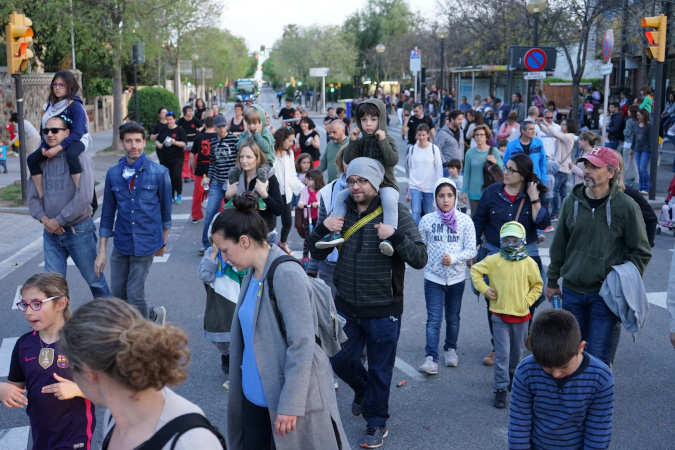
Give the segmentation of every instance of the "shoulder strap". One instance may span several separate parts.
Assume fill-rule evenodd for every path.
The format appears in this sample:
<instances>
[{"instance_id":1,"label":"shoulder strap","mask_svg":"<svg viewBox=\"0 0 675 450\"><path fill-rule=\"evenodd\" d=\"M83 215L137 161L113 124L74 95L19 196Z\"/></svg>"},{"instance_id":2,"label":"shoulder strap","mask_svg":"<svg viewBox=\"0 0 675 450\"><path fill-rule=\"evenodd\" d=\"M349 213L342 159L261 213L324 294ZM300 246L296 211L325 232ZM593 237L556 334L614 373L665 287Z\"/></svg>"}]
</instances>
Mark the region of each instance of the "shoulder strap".
<instances>
[{"instance_id":1,"label":"shoulder strap","mask_svg":"<svg viewBox=\"0 0 675 450\"><path fill-rule=\"evenodd\" d=\"M279 264L286 262L294 262L300 265L303 265L296 258L290 255L282 255L274 260L269 267L266 277L268 285L268 291L269 297L273 304L275 316L282 336L286 337L286 331L277 302L273 286L273 281L275 272Z\"/></svg>"},{"instance_id":2,"label":"shoulder strap","mask_svg":"<svg viewBox=\"0 0 675 450\"><path fill-rule=\"evenodd\" d=\"M521 200L517 213L517 214L514 221L518 222L519 216L521 212L525 201L525 197L524 196Z\"/></svg>"},{"instance_id":3,"label":"shoulder strap","mask_svg":"<svg viewBox=\"0 0 675 450\"><path fill-rule=\"evenodd\" d=\"M383 208L381 205L372 212L358 221L353 225L344 233L343 238L345 242L356 232L380 214L384 213L383 212ZM338 246L338 253L344 244L344 242Z\"/></svg>"}]
</instances>

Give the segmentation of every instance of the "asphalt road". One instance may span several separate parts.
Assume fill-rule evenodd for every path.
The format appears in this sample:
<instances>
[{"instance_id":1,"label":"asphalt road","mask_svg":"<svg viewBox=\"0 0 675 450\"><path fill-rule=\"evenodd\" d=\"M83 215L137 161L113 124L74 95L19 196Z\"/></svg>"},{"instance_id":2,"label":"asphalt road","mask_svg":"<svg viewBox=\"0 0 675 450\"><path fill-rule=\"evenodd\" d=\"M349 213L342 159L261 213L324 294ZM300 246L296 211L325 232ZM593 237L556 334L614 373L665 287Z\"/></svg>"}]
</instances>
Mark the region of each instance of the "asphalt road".
<instances>
[{"instance_id":1,"label":"asphalt road","mask_svg":"<svg viewBox=\"0 0 675 450\"><path fill-rule=\"evenodd\" d=\"M478 300L467 285L464 295L458 353L459 365L455 368L440 367L437 376L423 376L415 371L424 359L426 312L423 293L423 271L408 269L406 274L405 307L390 400L389 436L385 441L385 448L400 449L452 448L465 449L494 449L506 447L508 410L497 410L492 405L493 368L483 366L481 360L491 348L483 300ZM663 307L670 263L675 239L670 233L657 236L654 256L643 279L652 304L649 318L634 343L631 336L624 332L614 366L616 397L612 449L675 449L675 352L668 339L668 315ZM185 329L189 336L192 355L189 378L175 390L201 407L212 422L226 433L227 392L221 387L226 378L221 371L219 352L203 337L204 288L197 276L202 225L189 222L190 200L185 199L182 205L174 205L174 218L165 261L153 264L147 283L146 291L152 304L167 306L167 320ZM20 264L0 279L0 354L0 377L6 377L14 339L29 331L30 327L17 309L12 309L17 288L32 275L43 270L41 244L37 233L34 245L14 257ZM23 410L0 408L0 450L29 449L28 418ZM365 429L365 422L349 413L353 392L341 380L337 397L343 423L352 447L356 448ZM75 308L91 299L91 294L75 267L70 265L68 279ZM405 147L393 114L389 132L397 138L402 154ZM264 90L261 103L267 110L276 100L271 90ZM400 166L397 171L401 193L407 189L405 173ZM300 250L303 244L293 231L290 240L292 249ZM95 431L94 448L100 446L102 429L100 424ZM183 198L191 196L192 184L186 184ZM397 388L396 384L406 379L405 387ZM102 410L96 410L99 423L102 419ZM550 244L550 235L542 249ZM323 143L325 131L320 127Z\"/></svg>"}]
</instances>

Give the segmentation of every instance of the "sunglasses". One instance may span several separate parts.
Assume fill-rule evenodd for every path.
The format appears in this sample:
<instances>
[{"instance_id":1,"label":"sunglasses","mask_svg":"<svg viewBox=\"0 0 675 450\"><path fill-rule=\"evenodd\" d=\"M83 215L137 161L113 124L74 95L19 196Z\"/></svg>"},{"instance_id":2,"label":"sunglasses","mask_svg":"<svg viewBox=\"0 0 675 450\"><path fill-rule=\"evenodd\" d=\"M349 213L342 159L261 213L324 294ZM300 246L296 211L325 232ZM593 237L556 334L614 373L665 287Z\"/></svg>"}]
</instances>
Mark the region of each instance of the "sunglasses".
<instances>
[{"instance_id":1,"label":"sunglasses","mask_svg":"<svg viewBox=\"0 0 675 450\"><path fill-rule=\"evenodd\" d=\"M54 299L60 298L60 296L56 296L42 300L34 300L30 302L21 301L15 304L21 312L26 312L29 307L34 311L39 311L41 308L43 303L50 301Z\"/></svg>"},{"instance_id":2,"label":"sunglasses","mask_svg":"<svg viewBox=\"0 0 675 450\"><path fill-rule=\"evenodd\" d=\"M43 128L43 133L45 136L50 134L56 135L61 131L63 131L67 129L68 128L45 128L44 130Z\"/></svg>"}]
</instances>

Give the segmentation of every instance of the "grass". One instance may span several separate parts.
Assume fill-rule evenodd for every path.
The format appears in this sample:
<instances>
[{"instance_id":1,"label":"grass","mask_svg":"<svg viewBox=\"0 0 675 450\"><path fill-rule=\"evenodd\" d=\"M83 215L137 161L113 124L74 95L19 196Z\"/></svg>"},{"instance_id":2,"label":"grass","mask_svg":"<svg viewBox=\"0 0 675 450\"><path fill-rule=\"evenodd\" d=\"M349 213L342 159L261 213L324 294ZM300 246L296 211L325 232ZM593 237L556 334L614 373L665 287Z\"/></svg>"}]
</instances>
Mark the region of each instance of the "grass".
<instances>
[{"instance_id":1,"label":"grass","mask_svg":"<svg viewBox=\"0 0 675 450\"><path fill-rule=\"evenodd\" d=\"M0 188L0 202L9 202L9 206L22 206L22 192L20 184L13 184Z\"/></svg>"}]
</instances>

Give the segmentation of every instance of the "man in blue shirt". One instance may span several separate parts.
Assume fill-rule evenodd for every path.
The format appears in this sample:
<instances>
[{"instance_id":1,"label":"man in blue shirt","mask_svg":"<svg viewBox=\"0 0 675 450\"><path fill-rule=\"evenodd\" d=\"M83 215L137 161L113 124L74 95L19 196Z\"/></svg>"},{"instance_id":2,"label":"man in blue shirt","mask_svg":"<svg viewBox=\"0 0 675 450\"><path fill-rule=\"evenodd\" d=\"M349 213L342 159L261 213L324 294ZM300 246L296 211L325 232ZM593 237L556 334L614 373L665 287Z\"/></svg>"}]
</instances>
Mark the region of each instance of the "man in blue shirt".
<instances>
[{"instance_id":1,"label":"man in blue shirt","mask_svg":"<svg viewBox=\"0 0 675 450\"><path fill-rule=\"evenodd\" d=\"M520 128L521 134L520 138L509 142L503 158L504 164L514 155L518 153L525 153L532 159L534 172L538 177L542 183L546 184L547 178L547 173L546 169L547 159L543 148L543 144L542 140L536 137L536 123L529 121L521 122Z\"/></svg>"},{"instance_id":2,"label":"man in blue shirt","mask_svg":"<svg viewBox=\"0 0 675 450\"><path fill-rule=\"evenodd\" d=\"M134 121L120 127L120 139L125 151L125 156L114 166L109 169L106 176L100 226L100 242L95 265L96 275L101 275L106 263L106 247L108 239L114 236L114 246L111 257L111 288L113 296L120 298L135 306L144 317L164 325L166 311L163 306L154 308L147 303L144 287L154 256L163 257L171 222L171 202L172 196L171 183L168 169L149 160L144 152L145 144L145 130Z\"/></svg>"}]
</instances>

